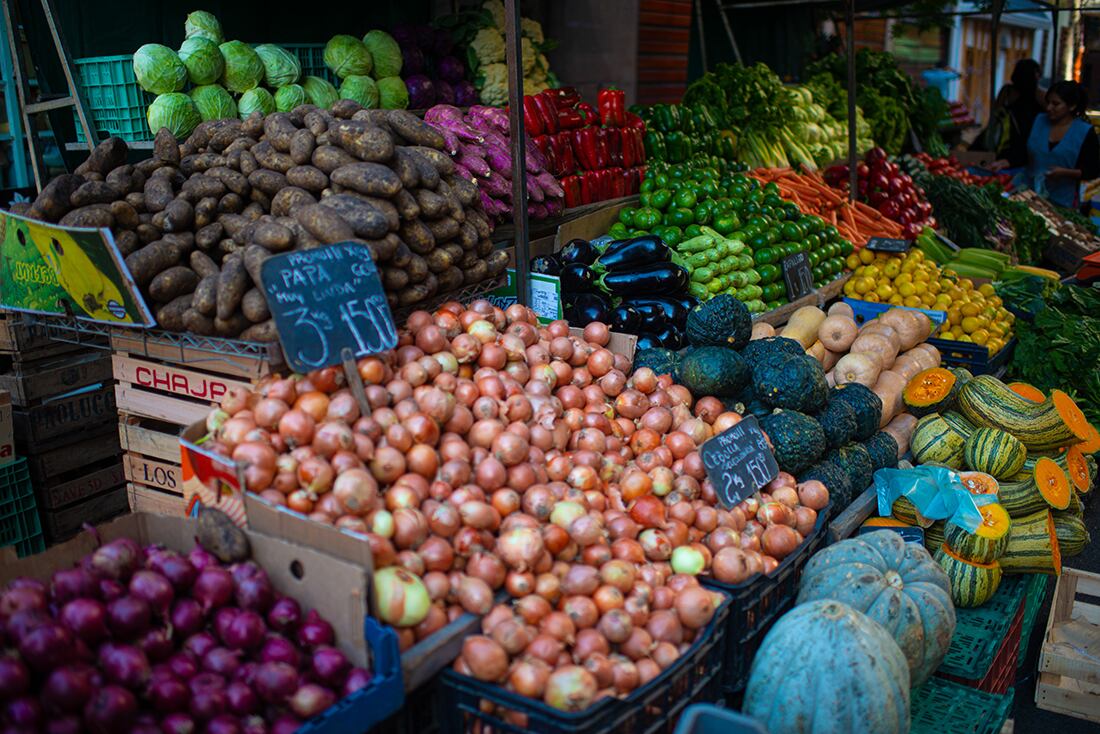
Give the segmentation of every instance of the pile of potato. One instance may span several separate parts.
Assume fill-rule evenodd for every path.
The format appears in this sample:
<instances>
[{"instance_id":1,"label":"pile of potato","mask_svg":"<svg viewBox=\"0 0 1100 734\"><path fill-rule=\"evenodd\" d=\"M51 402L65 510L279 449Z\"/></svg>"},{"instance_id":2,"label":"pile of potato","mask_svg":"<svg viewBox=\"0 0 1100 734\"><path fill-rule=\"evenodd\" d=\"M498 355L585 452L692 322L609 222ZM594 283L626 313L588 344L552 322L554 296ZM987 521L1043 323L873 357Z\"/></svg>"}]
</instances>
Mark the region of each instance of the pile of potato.
<instances>
[{"instance_id":1,"label":"pile of potato","mask_svg":"<svg viewBox=\"0 0 1100 734\"><path fill-rule=\"evenodd\" d=\"M102 142L76 171L53 179L33 203L13 206L13 212L66 226L110 227L132 276L149 301L159 325L165 329L257 341L275 340L276 334L260 283L260 264L273 254L351 240L370 246L392 308L404 307L500 275L508 264L507 254L493 249L490 226L474 183L459 178L439 132L404 110L368 110L349 100L340 100L329 111L305 104L289 112L204 122L180 145L165 128L156 135L153 158L127 165L127 144L115 137Z\"/></svg>"}]
</instances>

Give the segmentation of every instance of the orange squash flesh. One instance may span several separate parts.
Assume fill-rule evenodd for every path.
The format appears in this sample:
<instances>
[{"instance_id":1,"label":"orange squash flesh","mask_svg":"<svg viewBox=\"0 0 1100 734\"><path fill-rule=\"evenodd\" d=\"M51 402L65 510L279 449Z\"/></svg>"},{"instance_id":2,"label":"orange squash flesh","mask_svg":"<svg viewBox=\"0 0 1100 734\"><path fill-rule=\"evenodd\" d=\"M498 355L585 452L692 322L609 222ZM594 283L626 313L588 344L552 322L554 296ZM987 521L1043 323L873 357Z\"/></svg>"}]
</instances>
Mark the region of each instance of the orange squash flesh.
<instances>
[{"instance_id":1,"label":"orange squash flesh","mask_svg":"<svg viewBox=\"0 0 1100 734\"><path fill-rule=\"evenodd\" d=\"M923 370L913 377L906 386L904 392L906 401L912 405L922 407L933 405L942 400L950 394L957 380L956 376L947 369L936 367Z\"/></svg>"},{"instance_id":2,"label":"orange squash flesh","mask_svg":"<svg viewBox=\"0 0 1100 734\"><path fill-rule=\"evenodd\" d=\"M988 474L982 472L970 471L970 472L960 472L960 479L965 488L972 494L983 495L987 494L998 495L1000 490L999 482L995 478Z\"/></svg>"},{"instance_id":3,"label":"orange squash flesh","mask_svg":"<svg viewBox=\"0 0 1100 734\"><path fill-rule=\"evenodd\" d=\"M989 563L984 563L969 561L961 557L954 552L945 544L941 548L946 555L965 564L985 569L992 569L997 565L996 561ZM1053 521L1051 521L1052 530L1053 528Z\"/></svg>"},{"instance_id":4,"label":"orange squash flesh","mask_svg":"<svg viewBox=\"0 0 1100 734\"><path fill-rule=\"evenodd\" d=\"M1090 424L1081 410L1069 395L1059 390L1052 390L1051 399L1058 413L1072 433L1081 441L1088 440Z\"/></svg>"},{"instance_id":5,"label":"orange squash flesh","mask_svg":"<svg viewBox=\"0 0 1100 734\"><path fill-rule=\"evenodd\" d=\"M1070 446L1066 453L1066 458L1067 474L1071 482L1078 492L1087 493L1091 487L1091 479L1088 464L1079 445Z\"/></svg>"},{"instance_id":6,"label":"orange squash flesh","mask_svg":"<svg viewBox=\"0 0 1100 734\"><path fill-rule=\"evenodd\" d=\"M982 523L975 532L979 536L992 539L997 539L1008 533L1011 526L1011 521L1007 513L1001 505L995 503L991 503L978 508L983 518Z\"/></svg>"},{"instance_id":7,"label":"orange squash flesh","mask_svg":"<svg viewBox=\"0 0 1100 734\"><path fill-rule=\"evenodd\" d=\"M1027 383L1021 382L1008 383L1008 387L1014 392L1025 399L1035 403L1042 403L1046 398L1042 391L1035 387Z\"/></svg>"},{"instance_id":8,"label":"orange squash flesh","mask_svg":"<svg viewBox=\"0 0 1100 734\"><path fill-rule=\"evenodd\" d=\"M1079 447L1083 454L1091 454L1100 451L1100 430L1090 424L1087 431L1088 436L1085 440Z\"/></svg>"},{"instance_id":9,"label":"orange squash flesh","mask_svg":"<svg viewBox=\"0 0 1100 734\"><path fill-rule=\"evenodd\" d=\"M1069 481L1066 474L1056 462L1043 456L1036 463L1034 469L1034 481L1039 492L1052 507L1063 510L1069 506L1071 489Z\"/></svg>"}]
</instances>

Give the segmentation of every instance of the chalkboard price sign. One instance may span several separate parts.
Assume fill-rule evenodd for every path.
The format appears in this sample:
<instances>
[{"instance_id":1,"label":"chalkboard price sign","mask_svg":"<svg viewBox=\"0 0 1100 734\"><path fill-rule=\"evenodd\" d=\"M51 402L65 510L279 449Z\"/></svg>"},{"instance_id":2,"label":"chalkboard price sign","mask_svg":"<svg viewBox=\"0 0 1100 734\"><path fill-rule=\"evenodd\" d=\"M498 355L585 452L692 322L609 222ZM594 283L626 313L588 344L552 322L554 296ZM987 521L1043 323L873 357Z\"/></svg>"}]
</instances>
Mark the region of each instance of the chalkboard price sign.
<instances>
[{"instance_id":1,"label":"chalkboard price sign","mask_svg":"<svg viewBox=\"0 0 1100 734\"><path fill-rule=\"evenodd\" d=\"M892 238L871 237L866 246L870 250L874 251L898 253L905 253L912 247L912 240Z\"/></svg>"},{"instance_id":2,"label":"chalkboard price sign","mask_svg":"<svg viewBox=\"0 0 1100 734\"><path fill-rule=\"evenodd\" d=\"M813 275L807 253L799 252L784 258L782 262L783 274L786 286L788 300L792 302L807 295L813 291Z\"/></svg>"},{"instance_id":3,"label":"chalkboard price sign","mask_svg":"<svg viewBox=\"0 0 1100 734\"><path fill-rule=\"evenodd\" d=\"M264 290L289 366L297 371L304 372L343 362L346 349L357 358L395 348L397 341L397 333L375 264L367 247L356 243L346 242L270 257L263 264L261 274Z\"/></svg>"},{"instance_id":4,"label":"chalkboard price sign","mask_svg":"<svg viewBox=\"0 0 1100 734\"><path fill-rule=\"evenodd\" d=\"M723 507L730 509L768 483L778 475L779 468L755 416L747 415L738 424L705 442L699 449L706 473L715 489L716 494Z\"/></svg>"}]
</instances>

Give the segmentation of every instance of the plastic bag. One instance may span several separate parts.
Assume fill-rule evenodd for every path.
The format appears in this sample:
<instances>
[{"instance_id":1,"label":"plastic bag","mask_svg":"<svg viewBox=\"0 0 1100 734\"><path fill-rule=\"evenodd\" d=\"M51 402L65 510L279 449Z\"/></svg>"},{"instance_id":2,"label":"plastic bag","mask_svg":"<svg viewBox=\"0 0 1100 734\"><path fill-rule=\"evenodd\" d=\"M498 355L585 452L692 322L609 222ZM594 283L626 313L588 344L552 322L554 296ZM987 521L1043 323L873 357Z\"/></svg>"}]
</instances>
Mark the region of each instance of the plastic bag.
<instances>
[{"instance_id":1,"label":"plastic bag","mask_svg":"<svg viewBox=\"0 0 1100 734\"><path fill-rule=\"evenodd\" d=\"M925 465L907 469L880 469L873 475L880 516L890 516L894 502L901 497L908 499L917 509L921 516L931 521L947 519L971 532L976 531L983 519L978 507L997 500L995 495L974 495L966 489L957 473L949 468Z\"/></svg>"}]
</instances>

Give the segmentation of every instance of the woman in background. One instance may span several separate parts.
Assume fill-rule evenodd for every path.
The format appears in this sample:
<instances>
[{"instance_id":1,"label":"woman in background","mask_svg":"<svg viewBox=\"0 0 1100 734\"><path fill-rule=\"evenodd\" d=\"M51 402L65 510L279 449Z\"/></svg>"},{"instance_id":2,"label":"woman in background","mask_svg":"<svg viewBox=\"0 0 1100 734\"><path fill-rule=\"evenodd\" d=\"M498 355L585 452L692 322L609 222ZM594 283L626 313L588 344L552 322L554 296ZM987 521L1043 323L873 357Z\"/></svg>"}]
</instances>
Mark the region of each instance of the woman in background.
<instances>
[{"instance_id":1,"label":"woman in background","mask_svg":"<svg viewBox=\"0 0 1100 734\"><path fill-rule=\"evenodd\" d=\"M982 136L985 148L995 154L997 158L1008 161L1008 167L1021 167L1027 163L1027 143L1034 120L1045 108L1045 94L1038 84L1041 73L1039 63L1032 59L1023 59L1017 62L1013 70L1010 83L1003 86L995 101L990 124Z\"/></svg>"}]
</instances>

